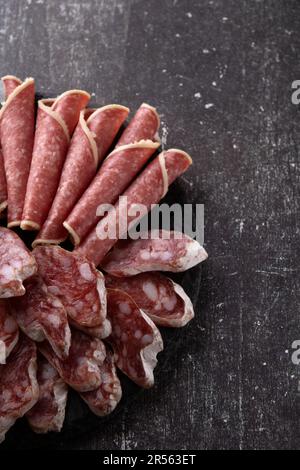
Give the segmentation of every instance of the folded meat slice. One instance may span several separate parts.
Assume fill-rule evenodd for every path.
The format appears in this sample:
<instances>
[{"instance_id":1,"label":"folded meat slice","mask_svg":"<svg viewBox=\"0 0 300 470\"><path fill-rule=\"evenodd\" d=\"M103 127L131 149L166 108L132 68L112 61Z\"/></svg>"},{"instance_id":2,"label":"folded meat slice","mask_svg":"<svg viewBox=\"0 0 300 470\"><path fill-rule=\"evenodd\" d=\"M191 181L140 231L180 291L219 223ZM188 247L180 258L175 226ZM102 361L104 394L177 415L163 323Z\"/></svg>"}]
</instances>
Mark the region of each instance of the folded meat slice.
<instances>
[{"instance_id":1,"label":"folded meat slice","mask_svg":"<svg viewBox=\"0 0 300 470\"><path fill-rule=\"evenodd\" d=\"M15 346L18 340L19 336L19 329L17 324L15 320L12 316L10 310L8 301L4 300L0 300L0 364L5 364L7 358Z\"/></svg>"}]
</instances>

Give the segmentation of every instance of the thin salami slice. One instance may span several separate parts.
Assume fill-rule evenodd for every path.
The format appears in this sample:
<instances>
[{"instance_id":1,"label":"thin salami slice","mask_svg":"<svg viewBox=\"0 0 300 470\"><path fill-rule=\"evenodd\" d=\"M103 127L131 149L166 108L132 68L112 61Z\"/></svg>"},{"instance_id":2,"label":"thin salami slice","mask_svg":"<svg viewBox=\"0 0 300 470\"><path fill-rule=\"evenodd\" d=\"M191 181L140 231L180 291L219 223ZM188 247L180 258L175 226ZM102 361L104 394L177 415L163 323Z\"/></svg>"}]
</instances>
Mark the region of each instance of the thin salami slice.
<instances>
[{"instance_id":1,"label":"thin salami slice","mask_svg":"<svg viewBox=\"0 0 300 470\"><path fill-rule=\"evenodd\" d=\"M37 265L33 256L26 247L22 240L12 231L6 228L0 227L0 298L7 298L21 296L25 294L25 289L22 282L36 273L37 269Z\"/></svg>"},{"instance_id":2,"label":"thin salami slice","mask_svg":"<svg viewBox=\"0 0 300 470\"><path fill-rule=\"evenodd\" d=\"M123 291L112 289L108 289L108 312L112 325L112 333L108 340L112 347L114 352L114 357L117 367L138 385L144 388L150 388L154 383L154 378L153 371L157 364L157 354L163 350L163 341L158 329L149 317L139 308L131 297Z\"/></svg>"},{"instance_id":3,"label":"thin salami slice","mask_svg":"<svg viewBox=\"0 0 300 470\"><path fill-rule=\"evenodd\" d=\"M116 372L113 355L110 351L107 351L106 357L103 363L99 368L101 376L101 385L96 390L88 392L82 393L80 395L87 404L93 413L98 416L105 416L112 413L122 398L122 390L120 382Z\"/></svg>"},{"instance_id":4,"label":"thin salami slice","mask_svg":"<svg viewBox=\"0 0 300 470\"><path fill-rule=\"evenodd\" d=\"M4 164L3 155L1 148L0 149L0 214L6 209L8 204L7 199L7 186L5 172Z\"/></svg>"},{"instance_id":5,"label":"thin salami slice","mask_svg":"<svg viewBox=\"0 0 300 470\"><path fill-rule=\"evenodd\" d=\"M36 376L37 366L37 362L36 347L34 342L22 335L17 345L9 357L6 364L0 366L0 442L4 441L6 432L11 428L17 419L23 416L34 406L38 399L39 395L39 389Z\"/></svg>"},{"instance_id":6,"label":"thin salami slice","mask_svg":"<svg viewBox=\"0 0 300 470\"><path fill-rule=\"evenodd\" d=\"M114 140L121 126L127 117L130 110L120 105L109 105L96 110L92 109L88 109L81 111L80 118L72 139L63 169L58 189L50 211L42 229L35 240L34 245L41 244L56 244L60 243L66 239L68 235L67 230L63 227L63 223L95 175L99 164L106 155Z\"/></svg>"},{"instance_id":7,"label":"thin salami slice","mask_svg":"<svg viewBox=\"0 0 300 470\"><path fill-rule=\"evenodd\" d=\"M182 151L174 149L163 152L149 164L146 168L136 179L126 191L124 194L127 204L125 209L117 202L115 209L107 214L90 233L80 246L75 249L76 252L84 256L93 262L98 266L109 251L115 244L118 238L126 235L127 229L122 234L122 227L130 227L143 217L146 213L140 212L139 217L130 214L136 214L135 207L142 205L148 212L152 205L157 203L164 197L168 190L169 186L174 180L188 169L192 162L191 157L186 153ZM110 232L110 228L114 229L116 237L109 237L105 238L100 234L105 234Z\"/></svg>"},{"instance_id":8,"label":"thin salami slice","mask_svg":"<svg viewBox=\"0 0 300 470\"><path fill-rule=\"evenodd\" d=\"M171 280L158 272L149 272L136 275L137 276L119 278L110 276L106 276L106 286L112 288L124 291L131 296L141 310L149 316L156 325L167 327L184 327L190 320L194 318L194 309L191 301L181 286Z\"/></svg>"},{"instance_id":9,"label":"thin salami slice","mask_svg":"<svg viewBox=\"0 0 300 470\"><path fill-rule=\"evenodd\" d=\"M34 137L35 115L35 87L33 78L26 79L23 83L18 78L11 76L2 77L5 92L6 100L0 112L0 129L1 145L3 153L8 195L8 227L19 226L21 222L26 190L32 155Z\"/></svg>"},{"instance_id":10,"label":"thin salami slice","mask_svg":"<svg viewBox=\"0 0 300 470\"><path fill-rule=\"evenodd\" d=\"M26 417L32 430L37 433L42 434L50 432L60 432L63 426L68 394L68 388L57 372L43 356L39 355L38 358L38 366L37 379L39 386L39 397L38 401L35 405L26 415Z\"/></svg>"},{"instance_id":11,"label":"thin salami slice","mask_svg":"<svg viewBox=\"0 0 300 470\"><path fill-rule=\"evenodd\" d=\"M0 300L0 364L5 364L6 360L18 341L19 335L19 329L17 324L14 318L12 317L9 306L8 301Z\"/></svg>"},{"instance_id":12,"label":"thin salami slice","mask_svg":"<svg viewBox=\"0 0 300 470\"><path fill-rule=\"evenodd\" d=\"M160 119L158 114L155 108L145 103L143 103L137 111L135 115L127 127L122 134L117 144L117 147L141 141L141 140L148 139L155 141L159 141L158 133L160 125Z\"/></svg>"},{"instance_id":13,"label":"thin salami slice","mask_svg":"<svg viewBox=\"0 0 300 470\"><path fill-rule=\"evenodd\" d=\"M75 322L70 319L69 320L70 325L92 337L98 338L101 339L106 339L111 333L111 325L110 321L106 318L101 325L93 327L85 327Z\"/></svg>"},{"instance_id":14,"label":"thin salami slice","mask_svg":"<svg viewBox=\"0 0 300 470\"><path fill-rule=\"evenodd\" d=\"M95 338L91 338L83 333L73 330L71 345L68 358L62 360L56 356L52 349L46 341L38 345L40 351L43 355L58 372L63 380L71 387L80 392L84 392L94 390L100 386L101 382L101 375L99 367L104 361L106 353L104 343L100 340Z\"/></svg>"},{"instance_id":15,"label":"thin salami slice","mask_svg":"<svg viewBox=\"0 0 300 470\"><path fill-rule=\"evenodd\" d=\"M81 256L67 251L57 246L39 246L34 249L33 253L38 265L39 272L50 292L59 298L62 302L70 318L77 324L86 327L90 327L101 326L106 319L106 294L104 276L100 272L95 269L94 265Z\"/></svg>"},{"instance_id":16,"label":"thin salami slice","mask_svg":"<svg viewBox=\"0 0 300 470\"><path fill-rule=\"evenodd\" d=\"M106 272L114 276L132 276L143 272L156 271L181 272L185 271L206 260L208 255L204 249L197 241L182 233L163 230L153 230L142 235L142 238L135 240L120 240L109 254L104 259L101 265Z\"/></svg>"},{"instance_id":17,"label":"thin salami slice","mask_svg":"<svg viewBox=\"0 0 300 470\"><path fill-rule=\"evenodd\" d=\"M158 148L159 144L147 140L135 144L131 144L117 148L110 154L104 162L98 173L89 187L85 192L64 223L65 228L70 232L72 242L76 245L93 229L101 217L97 215L97 209L103 204L114 204L119 196L128 186Z\"/></svg>"},{"instance_id":18,"label":"thin salami slice","mask_svg":"<svg viewBox=\"0 0 300 470\"><path fill-rule=\"evenodd\" d=\"M38 112L32 160L28 181L22 219L21 228L25 230L39 230L46 219L56 193L62 169L72 135L79 118L80 111L84 109L90 97L88 93L78 90L71 90L63 94L54 100L52 99L40 100L38 106Z\"/></svg>"},{"instance_id":19,"label":"thin salami slice","mask_svg":"<svg viewBox=\"0 0 300 470\"><path fill-rule=\"evenodd\" d=\"M34 341L41 342L47 339L55 352L59 357L64 358L68 356L71 339L71 334L67 318L67 313L62 303L59 298L50 293L48 288L39 275L36 275L29 280L25 281L24 285L26 289L25 295L19 298L13 299L10 301L12 313L22 331Z\"/></svg>"}]
</instances>

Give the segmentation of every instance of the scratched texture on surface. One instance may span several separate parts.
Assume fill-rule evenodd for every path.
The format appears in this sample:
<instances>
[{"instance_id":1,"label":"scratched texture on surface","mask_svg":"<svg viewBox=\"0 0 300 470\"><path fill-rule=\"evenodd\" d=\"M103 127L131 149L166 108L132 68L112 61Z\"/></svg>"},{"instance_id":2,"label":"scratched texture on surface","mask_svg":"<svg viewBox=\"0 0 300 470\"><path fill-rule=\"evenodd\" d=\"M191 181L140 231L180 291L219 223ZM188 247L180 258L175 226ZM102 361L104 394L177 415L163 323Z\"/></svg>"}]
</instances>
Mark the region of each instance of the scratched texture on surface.
<instances>
[{"instance_id":1,"label":"scratched texture on surface","mask_svg":"<svg viewBox=\"0 0 300 470\"><path fill-rule=\"evenodd\" d=\"M185 148L194 157L194 167L179 183L186 203L205 203L205 242L210 258L203 268L201 285L191 276L192 290L200 293L196 305L197 319L181 332L184 338L165 371L152 390L141 394L117 415L94 431L71 441L58 437L55 441L39 440L39 447L70 449L289 449L300 447L299 370L291 362L291 343L300 338L299 215L300 173L299 158L300 134L300 109L291 103L291 82L300 78L299 55L300 4L298 0L69 0L62 2L54 0L0 1L0 73L36 77L38 93L53 96L71 87L81 87L95 93L92 100L97 105L119 102L134 109L143 101L156 105L162 115L163 145ZM35 448L38 444L34 437L24 442L15 439L13 430L3 448Z\"/></svg>"}]
</instances>

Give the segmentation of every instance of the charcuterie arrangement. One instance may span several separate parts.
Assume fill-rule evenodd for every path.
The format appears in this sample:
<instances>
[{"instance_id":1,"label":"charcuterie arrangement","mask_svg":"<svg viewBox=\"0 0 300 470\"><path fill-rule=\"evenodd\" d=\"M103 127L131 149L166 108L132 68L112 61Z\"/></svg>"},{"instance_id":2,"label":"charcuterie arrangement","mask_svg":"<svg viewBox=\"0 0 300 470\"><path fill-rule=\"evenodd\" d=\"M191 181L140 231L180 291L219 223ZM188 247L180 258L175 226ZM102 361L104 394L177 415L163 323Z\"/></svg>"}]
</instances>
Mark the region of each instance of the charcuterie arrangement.
<instances>
[{"instance_id":1,"label":"charcuterie arrangement","mask_svg":"<svg viewBox=\"0 0 300 470\"><path fill-rule=\"evenodd\" d=\"M119 236L103 239L98 236L98 230L104 230L111 223L112 211L99 216L97 209L101 204L113 204L118 226L125 222L128 228L136 219L129 210L124 216L120 206L120 196L126 196L129 209L142 204L148 211L164 197L172 183L190 167L192 160L186 152L175 149L160 151L159 131L160 121L156 109L143 103L128 124L129 108L115 104L93 109L88 107L90 95L83 90L68 90L55 99L40 99L36 111L34 79L21 80L13 76L4 76L2 81L5 97L0 113L0 210L2 221L0 229L0 443L18 418L25 417L33 431L38 433L59 432L63 427L69 387L74 389L95 415L104 416L112 412L121 400L122 392L119 370L141 388L153 387L157 356L164 347L159 327L184 327L194 316L193 306L183 288L162 272L182 272L205 260L208 254L199 243L186 235L162 230L149 231L147 238L135 240ZM32 246L25 245L27 231L36 233ZM65 247L67 238L72 249Z\"/></svg>"}]
</instances>

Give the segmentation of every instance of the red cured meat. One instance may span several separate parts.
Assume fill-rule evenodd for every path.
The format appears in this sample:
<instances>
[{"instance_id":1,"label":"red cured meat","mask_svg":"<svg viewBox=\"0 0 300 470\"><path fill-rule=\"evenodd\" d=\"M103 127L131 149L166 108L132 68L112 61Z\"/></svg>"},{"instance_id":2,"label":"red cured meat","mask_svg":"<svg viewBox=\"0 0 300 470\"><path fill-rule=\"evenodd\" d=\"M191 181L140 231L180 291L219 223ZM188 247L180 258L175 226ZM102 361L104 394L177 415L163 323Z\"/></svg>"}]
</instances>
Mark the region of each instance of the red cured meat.
<instances>
[{"instance_id":1,"label":"red cured meat","mask_svg":"<svg viewBox=\"0 0 300 470\"><path fill-rule=\"evenodd\" d=\"M122 234L122 227L129 227L133 224L137 223L145 214L142 212L138 218L135 214L131 216L130 212L135 213L135 207L141 204L149 211L152 205L158 203L165 195L170 185L174 180L188 169L192 162L191 157L186 153L180 150L173 149L162 153L149 164L146 168L136 179L123 195L127 198L127 210L123 210L119 203L116 205L115 210L112 211L99 222L96 228L92 230L88 236L80 246L74 251L84 256L93 262L98 266L109 251L115 244L120 236L126 235L127 229ZM100 239L99 234L107 232L110 226L115 229L116 237L109 237L105 239Z\"/></svg>"},{"instance_id":2,"label":"red cured meat","mask_svg":"<svg viewBox=\"0 0 300 470\"><path fill-rule=\"evenodd\" d=\"M19 336L19 329L17 324L15 320L12 316L10 311L8 302L4 300L0 300L0 364L5 364L7 358L17 343Z\"/></svg>"},{"instance_id":3,"label":"red cured meat","mask_svg":"<svg viewBox=\"0 0 300 470\"><path fill-rule=\"evenodd\" d=\"M208 255L204 249L197 241L182 233L163 230L153 230L144 234L146 239L130 240L120 240L109 254L104 259L101 265L106 272L114 276L132 276L143 272L156 271L180 272L185 271L206 260Z\"/></svg>"},{"instance_id":4,"label":"red cured meat","mask_svg":"<svg viewBox=\"0 0 300 470\"><path fill-rule=\"evenodd\" d=\"M68 388L57 372L46 359L39 355L38 360L38 366L37 379L39 386L39 397L38 401L35 405L26 415L29 424L33 431L37 433L58 432L62 429L65 417L65 411L67 402Z\"/></svg>"},{"instance_id":5,"label":"red cured meat","mask_svg":"<svg viewBox=\"0 0 300 470\"><path fill-rule=\"evenodd\" d=\"M114 204L120 194L124 191L154 153L160 145L149 141L142 141L136 144L130 144L114 150L107 158L104 162L98 173L89 187L83 195L63 225L69 231L72 240L75 245L79 244L100 219L97 215L97 208L102 204Z\"/></svg>"},{"instance_id":6,"label":"red cured meat","mask_svg":"<svg viewBox=\"0 0 300 470\"><path fill-rule=\"evenodd\" d=\"M151 387L154 383L153 371L157 364L157 354L163 350L163 341L158 329L152 321L136 304L128 294L122 291L113 289L108 289L108 314L112 324L112 333L108 340L112 347L114 352L114 357L117 367L139 386L146 388Z\"/></svg>"},{"instance_id":7,"label":"red cured meat","mask_svg":"<svg viewBox=\"0 0 300 470\"><path fill-rule=\"evenodd\" d=\"M58 372L63 380L74 389L80 392L84 392L94 390L100 386L101 382L101 374L99 368L104 361L106 353L104 344L98 339L90 337L78 331L73 330L71 345L68 358L62 360L56 356L51 347L46 342L39 344L39 350L43 355Z\"/></svg>"},{"instance_id":8,"label":"red cured meat","mask_svg":"<svg viewBox=\"0 0 300 470\"><path fill-rule=\"evenodd\" d=\"M145 103L143 103L140 107L131 121L125 130L122 134L117 144L117 147L141 141L141 140L148 139L156 141L159 141L158 133L160 125L160 119L158 114L155 108Z\"/></svg>"},{"instance_id":9,"label":"red cured meat","mask_svg":"<svg viewBox=\"0 0 300 470\"><path fill-rule=\"evenodd\" d=\"M106 318L101 325L92 327L85 327L77 323L72 321L72 319L69 319L69 321L70 325L79 330L87 334L87 335L101 339L104 339L108 337L111 333L111 325L110 321Z\"/></svg>"},{"instance_id":10,"label":"red cured meat","mask_svg":"<svg viewBox=\"0 0 300 470\"><path fill-rule=\"evenodd\" d=\"M39 101L37 121L31 167L27 185L21 228L25 230L39 230L45 221L50 209L58 187L62 169L70 142L71 137L79 118L80 111L84 109L90 97L88 93L77 90L71 90L59 96L56 100L48 99Z\"/></svg>"},{"instance_id":11,"label":"red cured meat","mask_svg":"<svg viewBox=\"0 0 300 470\"><path fill-rule=\"evenodd\" d=\"M110 276L106 276L106 286L112 288L124 291L131 296L141 310L149 316L156 325L168 327L184 327L190 320L194 318L194 309L191 301L181 286L177 284L170 279L157 272L149 272L140 274L135 276L129 277L118 278Z\"/></svg>"},{"instance_id":12,"label":"red cured meat","mask_svg":"<svg viewBox=\"0 0 300 470\"><path fill-rule=\"evenodd\" d=\"M41 342L47 339L55 352L59 357L64 358L68 356L70 346L71 336L67 318L67 313L61 301L57 297L50 293L46 285L40 276L35 276L24 283L26 290L25 295L19 298L13 299L10 301L12 313L22 331L34 341Z\"/></svg>"},{"instance_id":13,"label":"red cured meat","mask_svg":"<svg viewBox=\"0 0 300 470\"><path fill-rule=\"evenodd\" d=\"M44 243L47 244L56 244L60 243L66 239L68 235L67 230L63 227L63 223L95 175L98 165L104 158L112 144L121 126L125 120L129 112L128 108L118 105L109 105L96 110L88 109L81 112L79 122L73 136L63 169L58 189L50 211L44 224L33 245Z\"/></svg>"},{"instance_id":14,"label":"red cured meat","mask_svg":"<svg viewBox=\"0 0 300 470\"><path fill-rule=\"evenodd\" d=\"M117 375L112 353L108 350L103 364L99 368L101 376L101 385L96 390L79 394L87 404L93 413L98 416L105 416L111 413L116 407L120 401L122 396L122 391L120 382Z\"/></svg>"},{"instance_id":15,"label":"red cured meat","mask_svg":"<svg viewBox=\"0 0 300 470\"><path fill-rule=\"evenodd\" d=\"M84 258L67 251L57 246L39 246L34 249L33 253L38 265L39 273L47 286L49 291L61 300L70 318L79 325L87 327L101 326L106 319L106 292L103 274L96 270L93 264L89 262Z\"/></svg>"},{"instance_id":16,"label":"red cured meat","mask_svg":"<svg viewBox=\"0 0 300 470\"><path fill-rule=\"evenodd\" d=\"M23 281L35 274L37 270L37 265L33 256L26 247L22 240L12 231L6 228L0 227L0 298L7 298L25 295L25 289L23 285Z\"/></svg>"},{"instance_id":17,"label":"red cured meat","mask_svg":"<svg viewBox=\"0 0 300 470\"><path fill-rule=\"evenodd\" d=\"M17 345L9 357L6 365L0 365L0 381L1 385L0 390L0 442L4 441L6 432L11 428L17 419L23 416L34 406L38 399L39 395L39 389L36 376L37 366L36 346L34 342L22 335Z\"/></svg>"},{"instance_id":18,"label":"red cured meat","mask_svg":"<svg viewBox=\"0 0 300 470\"><path fill-rule=\"evenodd\" d=\"M9 76L1 78L5 89L6 100L0 112L0 131L1 145L3 153L8 195L8 227L19 226L21 222L26 190L32 155L34 136L35 114L35 88L34 81L31 77L22 82L15 77Z\"/></svg>"},{"instance_id":19,"label":"red cured meat","mask_svg":"<svg viewBox=\"0 0 300 470\"><path fill-rule=\"evenodd\" d=\"M8 205L7 198L7 188L5 172L4 164L3 155L1 148L0 149L0 215L7 207L7 203Z\"/></svg>"}]
</instances>

